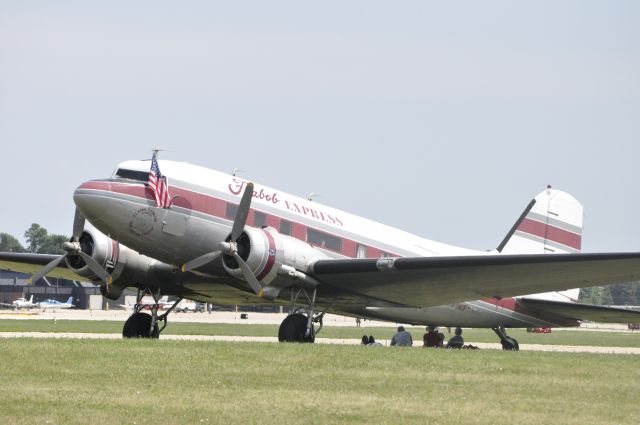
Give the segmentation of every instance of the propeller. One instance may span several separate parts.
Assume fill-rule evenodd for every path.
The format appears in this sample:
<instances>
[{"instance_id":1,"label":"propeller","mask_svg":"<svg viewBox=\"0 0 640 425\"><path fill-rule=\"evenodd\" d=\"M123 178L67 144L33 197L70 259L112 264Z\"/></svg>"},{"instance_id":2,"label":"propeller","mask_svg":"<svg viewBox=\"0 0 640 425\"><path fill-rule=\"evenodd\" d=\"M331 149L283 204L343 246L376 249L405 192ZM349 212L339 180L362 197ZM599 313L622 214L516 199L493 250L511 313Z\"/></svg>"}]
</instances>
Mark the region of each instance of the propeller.
<instances>
[{"instance_id":1,"label":"propeller","mask_svg":"<svg viewBox=\"0 0 640 425\"><path fill-rule=\"evenodd\" d=\"M92 257L83 252L79 240L84 230L85 222L85 218L76 207L74 218L73 231L71 241L62 243L65 254L58 257L46 265L29 279L29 284L36 282L56 267L69 255L76 255L80 256L93 273L101 279L107 286L111 284L112 278L102 266Z\"/></svg>"},{"instance_id":2,"label":"propeller","mask_svg":"<svg viewBox=\"0 0 640 425\"><path fill-rule=\"evenodd\" d=\"M211 262L217 258L222 254L232 256L238 264L244 278L258 296L263 297L263 290L262 286L246 263L238 253L237 239L242 235L248 216L254 188L253 183L249 182L246 186L241 199L233 224L229 240L225 242L221 242L218 247L218 250L204 254L182 265L182 271L185 272L197 269Z\"/></svg>"}]
</instances>

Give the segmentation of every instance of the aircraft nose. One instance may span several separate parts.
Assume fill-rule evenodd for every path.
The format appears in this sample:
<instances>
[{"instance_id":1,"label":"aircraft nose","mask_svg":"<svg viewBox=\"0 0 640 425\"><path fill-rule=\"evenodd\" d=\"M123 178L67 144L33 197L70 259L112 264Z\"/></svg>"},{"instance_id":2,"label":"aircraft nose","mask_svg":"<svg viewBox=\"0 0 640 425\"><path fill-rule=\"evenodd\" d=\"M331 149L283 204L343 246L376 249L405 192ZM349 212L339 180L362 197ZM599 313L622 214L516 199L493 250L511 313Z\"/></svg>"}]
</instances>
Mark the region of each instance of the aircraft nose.
<instances>
[{"instance_id":1,"label":"aircraft nose","mask_svg":"<svg viewBox=\"0 0 640 425\"><path fill-rule=\"evenodd\" d=\"M89 181L82 184L74 190L73 199L75 204L84 217L93 223L99 221L109 213L109 206L108 197L103 194L108 188L101 186L105 182Z\"/></svg>"}]
</instances>

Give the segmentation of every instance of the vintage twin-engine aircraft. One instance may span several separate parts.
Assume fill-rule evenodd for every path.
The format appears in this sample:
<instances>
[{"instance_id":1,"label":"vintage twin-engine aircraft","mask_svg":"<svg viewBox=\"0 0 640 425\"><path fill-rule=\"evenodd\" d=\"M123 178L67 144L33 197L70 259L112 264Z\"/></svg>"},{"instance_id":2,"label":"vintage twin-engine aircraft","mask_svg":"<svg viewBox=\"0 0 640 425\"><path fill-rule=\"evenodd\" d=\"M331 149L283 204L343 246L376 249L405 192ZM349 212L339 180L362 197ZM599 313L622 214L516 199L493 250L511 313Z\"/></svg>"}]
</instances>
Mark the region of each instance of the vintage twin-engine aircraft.
<instances>
[{"instance_id":1,"label":"vintage twin-engine aircraft","mask_svg":"<svg viewBox=\"0 0 640 425\"><path fill-rule=\"evenodd\" d=\"M180 162L152 160L122 162L110 178L87 181L76 189L73 197L77 207L71 241L64 243L64 256L0 253L0 268L34 273L34 281L45 275L100 282L103 295L116 300L126 287L138 288L139 302L122 330L125 337L157 337L166 324L168 311L158 315L158 300L165 295L219 304L252 305L271 303L290 306L290 314L279 327L280 341L313 342L326 312L407 323L452 326L488 327L495 330L505 348L517 348L517 342L506 335L505 328L566 326L577 325L581 319L628 322L639 322L640 312L618 308L609 308L576 303L577 293L573 288L640 280L640 253L581 253L582 206L568 194L548 187L531 202L497 249L489 252L469 250L438 243L231 175ZM167 181L159 174L160 167L170 183L170 202L160 201L155 186ZM141 301L145 294L153 295L156 302L147 314ZM155 166L153 185L149 180L151 164Z\"/></svg>"}]
</instances>

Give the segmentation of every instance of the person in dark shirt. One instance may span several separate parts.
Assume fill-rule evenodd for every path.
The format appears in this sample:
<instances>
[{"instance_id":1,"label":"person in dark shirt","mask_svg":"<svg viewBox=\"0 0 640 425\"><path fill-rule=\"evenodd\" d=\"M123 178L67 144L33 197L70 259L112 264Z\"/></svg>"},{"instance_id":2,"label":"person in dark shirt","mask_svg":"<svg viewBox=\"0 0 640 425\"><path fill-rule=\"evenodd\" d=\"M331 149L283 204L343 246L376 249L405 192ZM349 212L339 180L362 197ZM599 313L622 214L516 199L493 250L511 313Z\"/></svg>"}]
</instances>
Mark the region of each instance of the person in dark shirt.
<instances>
[{"instance_id":1,"label":"person in dark shirt","mask_svg":"<svg viewBox=\"0 0 640 425\"><path fill-rule=\"evenodd\" d=\"M429 325L426 329L428 332L423 335L423 347L437 347L441 345L439 334L436 330L435 325Z\"/></svg>"},{"instance_id":2,"label":"person in dark shirt","mask_svg":"<svg viewBox=\"0 0 640 425\"><path fill-rule=\"evenodd\" d=\"M456 327L455 331L455 335L449 340L447 344L447 348L462 348L464 344L464 340L462 336L461 337L462 331L461 327Z\"/></svg>"}]
</instances>

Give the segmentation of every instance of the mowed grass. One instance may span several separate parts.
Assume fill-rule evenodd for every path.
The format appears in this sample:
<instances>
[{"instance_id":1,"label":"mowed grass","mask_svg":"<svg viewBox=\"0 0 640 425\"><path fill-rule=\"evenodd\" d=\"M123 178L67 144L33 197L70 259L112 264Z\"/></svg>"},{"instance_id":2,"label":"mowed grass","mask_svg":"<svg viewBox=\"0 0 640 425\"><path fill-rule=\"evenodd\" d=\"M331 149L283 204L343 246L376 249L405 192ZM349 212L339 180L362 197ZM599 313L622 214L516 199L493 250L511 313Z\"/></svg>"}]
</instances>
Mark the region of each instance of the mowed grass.
<instances>
[{"instance_id":1,"label":"mowed grass","mask_svg":"<svg viewBox=\"0 0 640 425\"><path fill-rule=\"evenodd\" d=\"M572 330L554 330L549 334L528 333L523 329L508 330L509 335L515 338L522 344L572 345L585 346L629 347L640 347L640 332L599 332ZM21 320L5 319L0 321L0 332L59 332L82 333L122 333L123 322L113 321L67 320ZM199 323L171 322L171 317L164 334L192 335L255 336L278 336L278 325ZM391 338L396 328L390 327L335 327L326 326L317 337L322 338L358 339L364 334L372 335L381 340ZM486 329L465 329L463 335L467 343L480 342L500 342L493 331ZM421 344L424 327L406 327L412 334L415 342ZM443 329L446 339L451 336Z\"/></svg>"},{"instance_id":2,"label":"mowed grass","mask_svg":"<svg viewBox=\"0 0 640 425\"><path fill-rule=\"evenodd\" d=\"M21 338L0 341L0 415L2 423L21 424L112 424L205 423L226 424L340 424L344 423L531 424L640 424L640 371L636 356L575 353L509 352L495 350L414 350L398 348L329 345L136 340L57 340Z\"/></svg>"}]
</instances>

